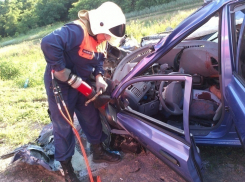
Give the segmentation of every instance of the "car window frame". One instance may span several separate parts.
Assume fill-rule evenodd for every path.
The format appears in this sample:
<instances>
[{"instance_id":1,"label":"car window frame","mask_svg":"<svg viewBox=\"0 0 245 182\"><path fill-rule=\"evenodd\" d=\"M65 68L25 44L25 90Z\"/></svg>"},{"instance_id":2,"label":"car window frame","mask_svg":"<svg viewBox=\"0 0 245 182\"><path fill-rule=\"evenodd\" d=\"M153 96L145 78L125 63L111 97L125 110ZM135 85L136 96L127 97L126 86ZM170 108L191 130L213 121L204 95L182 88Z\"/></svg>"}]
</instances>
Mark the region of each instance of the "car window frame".
<instances>
[{"instance_id":1,"label":"car window frame","mask_svg":"<svg viewBox=\"0 0 245 182\"><path fill-rule=\"evenodd\" d=\"M229 26L229 31L231 35L230 40L232 46L231 47L232 55L233 55L231 59L232 59L233 72L236 71L234 72L238 73L238 60L237 62L238 56L238 48L239 38L236 42L237 35L236 34L236 20L235 13L241 10L242 7L244 11L245 9L245 4L240 2L238 3L237 3L229 5L229 15L231 15L227 17L229 17L229 22L230 28ZM245 20L245 15L244 18ZM240 35L240 32L239 33Z\"/></svg>"},{"instance_id":2,"label":"car window frame","mask_svg":"<svg viewBox=\"0 0 245 182\"><path fill-rule=\"evenodd\" d=\"M239 47L240 39L242 34L242 32L245 36L245 12L244 14L244 18L240 29L241 31L243 26L244 27L243 32L239 31L239 38L237 42L236 43L235 37L236 39L236 34L235 29L236 31L235 13L241 10L245 10L245 3L244 3L238 2L240 3L237 3L230 5L229 10L230 16L230 30L232 37L229 39L231 39L233 55L232 58L233 70L232 74L238 79L241 84L245 87L245 77L242 76L240 72L240 63L239 59L240 51L241 51Z\"/></svg>"},{"instance_id":3,"label":"car window frame","mask_svg":"<svg viewBox=\"0 0 245 182\"><path fill-rule=\"evenodd\" d=\"M158 81L184 81L185 83L185 91L184 96L185 100L183 104L183 128L185 140L190 144L191 142L190 134L189 115L189 111L190 101L192 86L192 76L187 74L170 75L159 74L155 75L146 75L135 77L128 81L124 83L120 89L120 95L116 98L120 100L121 96L126 88L134 83L144 81L153 81L151 80ZM180 129L176 127L172 126L169 125L168 129L171 129L172 127L176 128L176 131L174 132L178 132L181 133ZM125 110L125 109L129 111L130 113L130 109L122 108L121 106L121 109ZM145 115L145 118L150 117L150 116ZM164 77L162 76L166 77L163 79L159 77ZM145 114L140 113L143 115ZM166 124L165 128L167 126Z\"/></svg>"}]
</instances>

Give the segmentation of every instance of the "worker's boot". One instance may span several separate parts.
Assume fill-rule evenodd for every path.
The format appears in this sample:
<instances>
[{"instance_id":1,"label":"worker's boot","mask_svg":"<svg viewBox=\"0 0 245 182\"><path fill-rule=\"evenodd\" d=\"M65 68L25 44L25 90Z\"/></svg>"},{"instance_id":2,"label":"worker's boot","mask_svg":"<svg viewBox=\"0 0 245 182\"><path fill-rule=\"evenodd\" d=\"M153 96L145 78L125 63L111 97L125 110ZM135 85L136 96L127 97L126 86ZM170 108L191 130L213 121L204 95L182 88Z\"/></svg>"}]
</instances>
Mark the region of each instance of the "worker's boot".
<instances>
[{"instance_id":1,"label":"worker's boot","mask_svg":"<svg viewBox=\"0 0 245 182\"><path fill-rule=\"evenodd\" d=\"M104 149L102 143L98 144L91 144L91 146L90 146L93 153L93 162L98 163L102 162L113 163L117 163L121 161L121 157L119 155L112 153L109 152Z\"/></svg>"},{"instance_id":2,"label":"worker's boot","mask_svg":"<svg viewBox=\"0 0 245 182\"><path fill-rule=\"evenodd\" d=\"M64 161L60 161L60 163L63 169L65 177L65 182L80 182L75 173L74 174L74 170L71 163L71 157L69 158Z\"/></svg>"}]
</instances>

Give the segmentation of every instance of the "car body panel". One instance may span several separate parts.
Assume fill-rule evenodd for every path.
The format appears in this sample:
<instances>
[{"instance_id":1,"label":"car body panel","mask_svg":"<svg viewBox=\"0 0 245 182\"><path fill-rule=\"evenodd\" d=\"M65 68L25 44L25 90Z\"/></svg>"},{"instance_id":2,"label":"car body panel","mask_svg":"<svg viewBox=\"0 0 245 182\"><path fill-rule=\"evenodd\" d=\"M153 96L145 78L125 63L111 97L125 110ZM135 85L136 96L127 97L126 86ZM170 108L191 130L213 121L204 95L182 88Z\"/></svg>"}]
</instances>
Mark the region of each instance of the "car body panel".
<instances>
[{"instance_id":1,"label":"car body panel","mask_svg":"<svg viewBox=\"0 0 245 182\"><path fill-rule=\"evenodd\" d=\"M245 114L245 99L244 101L245 90L244 85L242 85L240 81L234 76L231 82L228 86L226 92L227 98L229 101L229 107L231 111L236 128L240 138L242 144L245 146L245 120L244 122Z\"/></svg>"},{"instance_id":2,"label":"car body panel","mask_svg":"<svg viewBox=\"0 0 245 182\"><path fill-rule=\"evenodd\" d=\"M195 169L194 163L191 157L191 146L188 145L174 138L169 136L169 133L165 134L163 129L161 130L157 129L142 121L127 114L119 112L117 116L118 121L121 126L127 131L136 139L154 154L182 176L189 181L201 181L201 180L197 173Z\"/></svg>"},{"instance_id":3,"label":"car body panel","mask_svg":"<svg viewBox=\"0 0 245 182\"><path fill-rule=\"evenodd\" d=\"M195 143L189 131L189 109L190 99L192 84L192 78L188 75L156 75L152 76L146 76L138 77L134 78L122 85L121 89L123 90L132 84L137 82L156 81L185 81L184 98L184 107L183 120L184 130L179 129L172 126L153 119L136 111L127 108L117 113L117 123L129 133L133 137L139 141L144 146L148 149L159 158L168 164L172 168L181 175L188 181L202 181L201 168L201 160L199 155L196 149Z\"/></svg>"},{"instance_id":4,"label":"car body panel","mask_svg":"<svg viewBox=\"0 0 245 182\"><path fill-rule=\"evenodd\" d=\"M243 16L243 21L242 26L240 32L237 49L237 53L233 53L237 55L235 56L237 57L233 56L236 63L233 67L235 67L234 71L232 75L231 81L227 87L226 91L227 99L229 103L229 108L231 111L233 118L234 123L236 127L236 130L239 136L239 138L244 149L245 149L245 123L244 119L245 115L245 102L244 97L245 93L244 72L241 71L242 67L242 65L240 65L240 62L244 62L244 56L241 55L244 54L244 45L245 41L244 37L245 29L245 19ZM245 3L243 0L242 3L239 3L240 7L235 8L244 12L245 8Z\"/></svg>"},{"instance_id":5,"label":"car body panel","mask_svg":"<svg viewBox=\"0 0 245 182\"><path fill-rule=\"evenodd\" d=\"M228 103L229 109L231 112L231 116L232 116L235 127L242 145L245 146L245 124L244 120L245 116L245 100L243 99L245 94L245 89L244 80L243 80L241 75L239 75L239 63L240 55L239 53L244 51L244 39L241 38L245 36L243 36L245 31L245 19L243 19L242 27L241 27L239 39L237 47L237 52L233 53L235 55L236 53L236 60L237 61L232 61L237 63L233 66L233 73L231 73L230 81L231 80L225 88L225 96ZM230 44L232 41L232 37L230 37ZM231 35L232 30L228 30L231 32L229 32ZM233 60L235 59L235 56L233 56ZM226 52L230 52L232 51L228 51ZM245 9L245 7L242 8Z\"/></svg>"}]
</instances>

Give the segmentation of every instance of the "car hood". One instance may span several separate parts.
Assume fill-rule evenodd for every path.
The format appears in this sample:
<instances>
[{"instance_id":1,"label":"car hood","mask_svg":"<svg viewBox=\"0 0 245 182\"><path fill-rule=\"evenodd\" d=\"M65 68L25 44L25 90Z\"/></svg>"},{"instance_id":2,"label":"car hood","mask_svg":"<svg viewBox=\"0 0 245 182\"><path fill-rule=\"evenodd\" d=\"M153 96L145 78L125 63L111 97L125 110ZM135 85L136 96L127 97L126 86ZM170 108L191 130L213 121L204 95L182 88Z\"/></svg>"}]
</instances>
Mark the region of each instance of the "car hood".
<instances>
[{"instance_id":1,"label":"car hood","mask_svg":"<svg viewBox=\"0 0 245 182\"><path fill-rule=\"evenodd\" d=\"M165 37L158 43L154 46L155 50L154 52L143 59L137 64L127 76L125 76L112 93L112 98L117 98L121 92L120 89L123 84L134 77L139 75L143 72L151 65L162 57L176 45L182 40L184 39L190 34L207 21L220 9L225 5L231 2L236 2L236 0L217 0L206 4L205 4L195 12L179 24L169 36Z\"/></svg>"}]
</instances>

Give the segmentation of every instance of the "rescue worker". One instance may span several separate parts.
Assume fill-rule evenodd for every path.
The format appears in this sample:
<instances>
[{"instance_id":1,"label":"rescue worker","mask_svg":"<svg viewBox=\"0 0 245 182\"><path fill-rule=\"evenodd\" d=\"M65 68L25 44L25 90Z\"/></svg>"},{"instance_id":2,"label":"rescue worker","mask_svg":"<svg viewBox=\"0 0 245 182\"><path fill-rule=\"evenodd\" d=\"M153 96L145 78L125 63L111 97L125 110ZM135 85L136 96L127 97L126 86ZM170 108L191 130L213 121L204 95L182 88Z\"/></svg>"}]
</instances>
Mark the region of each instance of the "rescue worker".
<instances>
[{"instance_id":1,"label":"rescue worker","mask_svg":"<svg viewBox=\"0 0 245 182\"><path fill-rule=\"evenodd\" d=\"M85 107L85 102L92 96L84 94L84 90L89 83L89 79L92 73L96 81L96 89L97 93L101 89L105 92L107 85L103 78L103 63L105 56L103 53L98 51L98 46L105 41L112 41L124 36L125 32L125 26L126 20L121 8L112 2L106 2L96 9L88 11L84 10L79 11L78 15L79 19L56 30L42 39L41 47L47 63L46 70L44 76L44 80L48 101L51 118L53 125L53 130L55 149L55 159L60 162L65 174L65 181L78 181L71 164L71 159L74 152L75 140L73 132L70 126L60 113L56 103L52 87L51 71L54 70L54 75L61 90L63 97L71 116L73 116L74 112L79 113L79 122L87 138L91 145L91 149L93 153L93 162L104 162L115 163L121 160L120 156L109 152L103 148L102 143L107 137L102 131L102 125L100 120L99 113L92 103Z\"/></svg>"}]
</instances>

